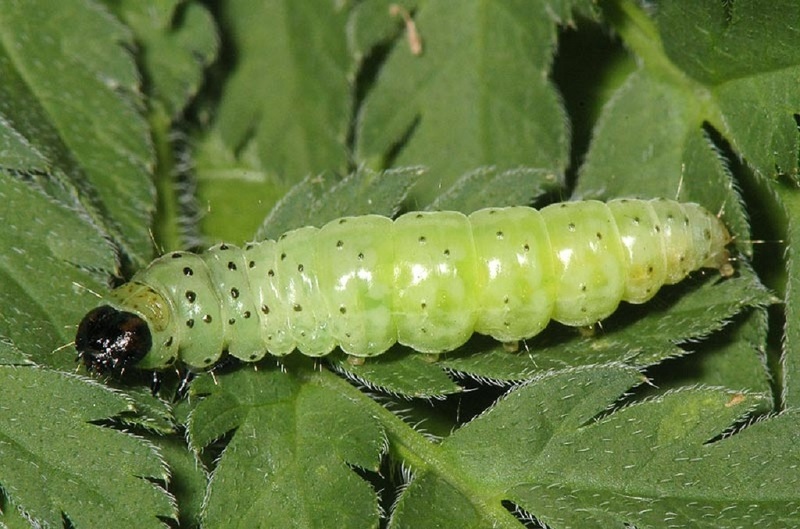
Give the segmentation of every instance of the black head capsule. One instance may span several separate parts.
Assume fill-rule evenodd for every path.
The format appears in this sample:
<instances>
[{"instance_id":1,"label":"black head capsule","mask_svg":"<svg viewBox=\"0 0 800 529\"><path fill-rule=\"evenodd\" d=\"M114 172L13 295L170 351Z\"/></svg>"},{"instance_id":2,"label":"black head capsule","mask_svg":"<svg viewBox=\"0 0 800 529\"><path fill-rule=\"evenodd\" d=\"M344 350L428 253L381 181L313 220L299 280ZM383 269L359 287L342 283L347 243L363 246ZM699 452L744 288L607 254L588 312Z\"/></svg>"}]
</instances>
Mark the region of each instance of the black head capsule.
<instances>
[{"instance_id":1,"label":"black head capsule","mask_svg":"<svg viewBox=\"0 0 800 529\"><path fill-rule=\"evenodd\" d=\"M121 376L125 369L136 364L150 351L152 344L151 334L146 322L135 314L118 310L108 306L101 306L89 312L83 319L79 325L75 341L78 357L84 364L88 371L103 375Z\"/></svg>"}]
</instances>

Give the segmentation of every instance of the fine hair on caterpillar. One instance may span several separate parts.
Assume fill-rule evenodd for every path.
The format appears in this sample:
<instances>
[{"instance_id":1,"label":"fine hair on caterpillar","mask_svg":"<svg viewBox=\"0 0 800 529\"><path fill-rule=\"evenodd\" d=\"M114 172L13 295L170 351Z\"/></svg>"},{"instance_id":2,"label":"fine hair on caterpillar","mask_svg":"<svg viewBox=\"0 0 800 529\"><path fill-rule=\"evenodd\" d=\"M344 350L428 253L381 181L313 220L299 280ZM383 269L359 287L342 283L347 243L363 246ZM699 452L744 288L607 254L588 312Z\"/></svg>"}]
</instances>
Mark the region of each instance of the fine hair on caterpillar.
<instances>
[{"instance_id":1,"label":"fine hair on caterpillar","mask_svg":"<svg viewBox=\"0 0 800 529\"><path fill-rule=\"evenodd\" d=\"M296 349L307 356L324 356L337 347L353 357L376 357L398 342L425 354L454 350L477 332L506 343L536 336L553 320L575 327L591 325L609 316L621 302L645 303L664 285L677 283L695 269L714 268L729 276L729 233L719 218L696 204L666 200L617 199L607 203L592 201L561 202L538 210L527 207L488 208L466 215L455 212L412 212L393 219L375 215L339 218L319 228L302 227L275 239L252 243L240 248L222 243L201 254L174 252L162 256L106 296L102 305L89 312L80 324L75 341L79 356L90 371L120 375L128 368L159 370L180 362L191 370L213 367L223 353L253 363L268 354L283 357Z\"/></svg>"}]
</instances>

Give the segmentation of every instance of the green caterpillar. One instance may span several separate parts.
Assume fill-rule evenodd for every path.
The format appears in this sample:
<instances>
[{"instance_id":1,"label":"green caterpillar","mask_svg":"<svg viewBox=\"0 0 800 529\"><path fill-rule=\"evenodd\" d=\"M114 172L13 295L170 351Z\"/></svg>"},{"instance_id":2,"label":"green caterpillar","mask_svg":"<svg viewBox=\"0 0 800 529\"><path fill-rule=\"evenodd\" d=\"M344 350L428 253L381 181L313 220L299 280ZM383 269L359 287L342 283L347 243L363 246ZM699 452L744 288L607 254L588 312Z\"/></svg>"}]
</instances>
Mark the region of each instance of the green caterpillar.
<instances>
[{"instance_id":1,"label":"green caterpillar","mask_svg":"<svg viewBox=\"0 0 800 529\"><path fill-rule=\"evenodd\" d=\"M157 371L180 361L192 370L213 366L224 352L250 363L269 353L280 357L298 349L307 356L323 356L337 347L358 358L379 355L398 342L423 353L440 353L461 346L476 331L506 343L538 335L552 319L571 326L588 326L609 316L621 301L644 303L665 284L674 284L701 267L728 269L730 234L718 218L696 204L662 200L619 199L607 203L588 201L553 204L538 211L529 207L487 208L467 216L456 212L411 212L394 220L376 215L340 218L320 228L302 227L273 240L249 244L243 248L220 244L200 255L179 251L162 256L107 296L106 303L88 313L79 326L75 346L89 371L120 375L130 366Z\"/></svg>"}]
</instances>

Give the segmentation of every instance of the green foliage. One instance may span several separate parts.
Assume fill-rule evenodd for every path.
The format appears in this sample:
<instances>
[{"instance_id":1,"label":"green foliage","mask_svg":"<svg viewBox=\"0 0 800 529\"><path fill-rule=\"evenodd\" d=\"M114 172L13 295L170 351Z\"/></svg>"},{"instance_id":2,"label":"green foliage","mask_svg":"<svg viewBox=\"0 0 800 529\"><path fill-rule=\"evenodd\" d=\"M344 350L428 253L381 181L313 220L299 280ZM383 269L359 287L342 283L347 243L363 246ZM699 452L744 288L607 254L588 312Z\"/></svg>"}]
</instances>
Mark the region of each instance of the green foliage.
<instances>
[{"instance_id":1,"label":"green foliage","mask_svg":"<svg viewBox=\"0 0 800 529\"><path fill-rule=\"evenodd\" d=\"M357 171L336 182L321 175L309 176L293 187L273 209L265 219L257 233L256 239L277 238L283 233L300 225L309 225L320 226L332 220L347 215L377 214L391 217L395 215L424 170L420 168L405 168L377 173L364 170Z\"/></svg>"},{"instance_id":2,"label":"green foliage","mask_svg":"<svg viewBox=\"0 0 800 529\"><path fill-rule=\"evenodd\" d=\"M347 465L377 471L384 437L379 422L364 409L366 399L359 394L355 398L327 380L331 375L328 371L317 372L299 364L288 373L271 370L255 374L240 371L213 381L208 376L192 386L193 392L209 395L196 407L189 424L190 441L199 449L231 430L259 432L259 435L235 435L227 446L210 482L206 506L206 524L213 527L255 527L263 525L314 527L371 527L378 518L377 497L369 484L354 473ZM265 473L274 479L274 486L263 486ZM236 521L231 521L231 512L236 513ZM241 490L250 490L253 494L241 494Z\"/></svg>"},{"instance_id":3,"label":"green foliage","mask_svg":"<svg viewBox=\"0 0 800 529\"><path fill-rule=\"evenodd\" d=\"M25 504L20 506L30 518L52 526L61 524L62 516L66 516L76 527L110 527L118 524L129 527L161 527L155 516L174 517L175 510L170 497L159 487L147 479L167 481L168 471L152 447L138 439L122 432L89 423L119 414L131 408L125 398L99 385L64 374L43 369L2 366L0 422L4 427L0 436L0 481L11 501L24 498ZM53 414L52 402L58 402L58 412ZM79 441L86 450L75 450ZM45 394L49 395L51 402L40 397ZM77 444L58 442L64 440L72 441Z\"/></svg>"},{"instance_id":4,"label":"green foliage","mask_svg":"<svg viewBox=\"0 0 800 529\"><path fill-rule=\"evenodd\" d=\"M359 1L224 0L209 7L197 1L0 1L0 527L164 527L312 527L483 527L532 528L791 527L800 525L800 435L797 428L800 400L799 165L800 7L792 0L759 3L680 0L657 2L565 0ZM641 306L626 306L587 334L555 324L514 352L480 336L435 361L400 347L358 366L338 352L319 360L294 355L197 375L184 395L177 377L167 372L155 396L147 373L131 373L127 381L97 381L75 370L73 340L77 323L101 294L163 250L226 239L235 243L342 216L421 209L475 210L481 207L622 196L680 198L720 212L736 239L735 277L698 274Z\"/></svg>"},{"instance_id":5,"label":"green foliage","mask_svg":"<svg viewBox=\"0 0 800 529\"><path fill-rule=\"evenodd\" d=\"M0 98L3 102L3 118L0 134L4 147L0 153L0 166L9 171L34 172L41 176L41 184L48 194L65 203L75 202L94 223L114 239L135 263L144 264L150 255L150 242L143 226L147 225L154 208L154 192L148 169L152 167L153 157L134 58L126 48L132 46L133 33L96 3L52 4L46 1L3 2L0 32L3 36L0 57Z\"/></svg>"}]
</instances>

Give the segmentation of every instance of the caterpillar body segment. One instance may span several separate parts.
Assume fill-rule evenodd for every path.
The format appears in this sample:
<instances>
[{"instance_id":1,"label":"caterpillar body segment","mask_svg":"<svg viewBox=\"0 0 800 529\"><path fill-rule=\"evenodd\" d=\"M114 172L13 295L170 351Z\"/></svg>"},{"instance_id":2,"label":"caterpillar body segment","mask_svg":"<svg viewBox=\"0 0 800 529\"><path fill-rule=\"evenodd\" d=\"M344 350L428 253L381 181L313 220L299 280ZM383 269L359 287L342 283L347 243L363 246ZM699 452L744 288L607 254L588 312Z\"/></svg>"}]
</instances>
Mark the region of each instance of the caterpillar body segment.
<instances>
[{"instance_id":1,"label":"caterpillar body segment","mask_svg":"<svg viewBox=\"0 0 800 529\"><path fill-rule=\"evenodd\" d=\"M468 216L455 212L412 212L395 219L372 215L337 219L320 228L306 227L242 248L221 244L200 255L184 252L165 254L108 295L107 304L89 313L80 325L75 345L90 371L121 373L127 366L156 370L180 361L195 370L214 365L224 351L244 361L255 361L267 354L282 356L296 349L309 356L324 356L337 347L358 358L379 355L398 342L424 353L438 353L460 347L475 331L508 343L539 334L551 319L573 326L587 326L608 317L622 301L641 304L653 297L662 285L678 282L692 271L703 267L720 268L728 264L729 233L719 219L699 206L661 199L650 201L623 199L605 203L594 201L558 203L539 210L523 207L483 209Z\"/></svg>"}]
</instances>

